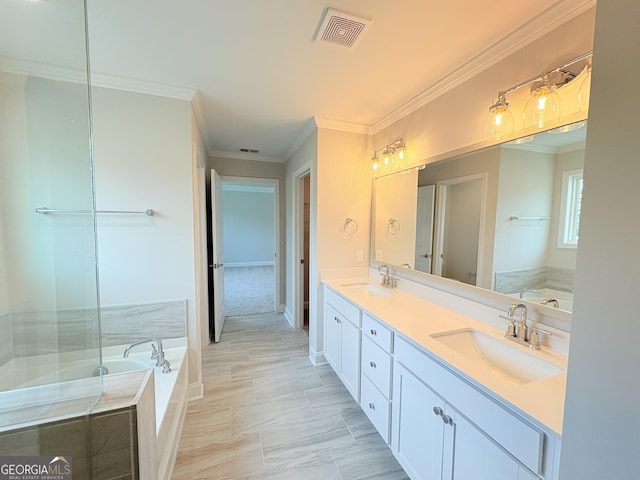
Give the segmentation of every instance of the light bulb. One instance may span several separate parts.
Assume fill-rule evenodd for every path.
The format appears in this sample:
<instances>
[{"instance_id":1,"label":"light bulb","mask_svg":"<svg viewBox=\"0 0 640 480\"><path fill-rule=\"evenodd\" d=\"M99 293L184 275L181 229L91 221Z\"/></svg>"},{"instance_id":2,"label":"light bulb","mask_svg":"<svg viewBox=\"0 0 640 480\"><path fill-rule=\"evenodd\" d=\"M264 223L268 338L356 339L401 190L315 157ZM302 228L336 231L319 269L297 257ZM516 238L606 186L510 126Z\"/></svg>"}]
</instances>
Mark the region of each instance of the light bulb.
<instances>
[{"instance_id":1,"label":"light bulb","mask_svg":"<svg viewBox=\"0 0 640 480\"><path fill-rule=\"evenodd\" d=\"M496 140L502 140L511 136L514 130L514 125L513 116L509 109L509 105L506 101L504 94L500 94L498 99L489 109L490 112L485 124L484 133L485 138L492 138Z\"/></svg>"},{"instance_id":2,"label":"light bulb","mask_svg":"<svg viewBox=\"0 0 640 480\"><path fill-rule=\"evenodd\" d=\"M532 94L525 106L523 114L524 127L536 127L540 129L544 128L547 124L552 123L560 119L562 108L562 103L560 98L556 91L555 86L551 85L547 82L532 92Z\"/></svg>"}]
</instances>

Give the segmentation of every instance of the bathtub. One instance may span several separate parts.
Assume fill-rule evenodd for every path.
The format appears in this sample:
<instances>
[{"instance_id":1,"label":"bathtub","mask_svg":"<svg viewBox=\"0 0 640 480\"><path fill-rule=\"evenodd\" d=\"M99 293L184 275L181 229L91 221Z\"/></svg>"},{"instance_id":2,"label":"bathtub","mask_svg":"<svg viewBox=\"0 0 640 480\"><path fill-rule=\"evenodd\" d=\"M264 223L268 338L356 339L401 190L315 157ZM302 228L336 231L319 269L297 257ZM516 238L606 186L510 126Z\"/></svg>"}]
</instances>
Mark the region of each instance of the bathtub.
<instances>
[{"instance_id":1,"label":"bathtub","mask_svg":"<svg viewBox=\"0 0 640 480\"><path fill-rule=\"evenodd\" d=\"M573 294L569 292L557 290L550 288L543 288L538 290L540 295L539 297L533 292L528 291L523 294L523 299L532 302L539 303L544 299L554 299L558 300L560 310L572 311L573 307ZM516 298L520 298L520 293L510 294ZM549 305L551 309L554 306Z\"/></svg>"},{"instance_id":2,"label":"bathtub","mask_svg":"<svg viewBox=\"0 0 640 480\"><path fill-rule=\"evenodd\" d=\"M96 408L92 411L105 411L98 396L101 378L92 376L98 366L97 353L85 351L27 357L13 360L1 366L0 385L5 391L0 392L0 418L5 420L0 426L0 432L37 424L51 422L86 414L91 405ZM153 369L154 397L154 411L143 413L154 417L158 468L158 479L169 479L174 464L187 404L188 385L187 338L163 339L165 358L171 363L171 373L162 373L162 367L155 367L155 360L150 359L151 347L145 344L134 348L126 359L122 357L126 345L105 347L103 351L103 364L110 372L103 378L106 395L110 385L117 379L135 372ZM50 415L53 398L56 402L56 415ZM68 404L71 409L58 408L58 404ZM84 405L84 409L78 410L78 405Z\"/></svg>"}]
</instances>

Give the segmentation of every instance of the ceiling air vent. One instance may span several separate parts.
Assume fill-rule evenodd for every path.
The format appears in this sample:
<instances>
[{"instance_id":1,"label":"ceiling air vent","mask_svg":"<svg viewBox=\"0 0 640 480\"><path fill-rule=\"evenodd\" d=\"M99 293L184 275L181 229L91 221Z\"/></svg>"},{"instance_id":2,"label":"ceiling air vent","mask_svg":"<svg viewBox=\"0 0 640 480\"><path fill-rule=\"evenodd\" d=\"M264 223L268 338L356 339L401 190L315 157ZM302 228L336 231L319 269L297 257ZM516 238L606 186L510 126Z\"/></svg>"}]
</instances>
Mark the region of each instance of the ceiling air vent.
<instances>
[{"instance_id":1,"label":"ceiling air vent","mask_svg":"<svg viewBox=\"0 0 640 480\"><path fill-rule=\"evenodd\" d=\"M325 14L324 19L320 27L316 36L316 41L320 42L324 42L349 48L355 47L371 24L372 20L355 16L330 8L328 8Z\"/></svg>"},{"instance_id":2,"label":"ceiling air vent","mask_svg":"<svg viewBox=\"0 0 640 480\"><path fill-rule=\"evenodd\" d=\"M252 153L256 154L260 152L259 151L258 149L240 148L239 151L242 153Z\"/></svg>"}]
</instances>

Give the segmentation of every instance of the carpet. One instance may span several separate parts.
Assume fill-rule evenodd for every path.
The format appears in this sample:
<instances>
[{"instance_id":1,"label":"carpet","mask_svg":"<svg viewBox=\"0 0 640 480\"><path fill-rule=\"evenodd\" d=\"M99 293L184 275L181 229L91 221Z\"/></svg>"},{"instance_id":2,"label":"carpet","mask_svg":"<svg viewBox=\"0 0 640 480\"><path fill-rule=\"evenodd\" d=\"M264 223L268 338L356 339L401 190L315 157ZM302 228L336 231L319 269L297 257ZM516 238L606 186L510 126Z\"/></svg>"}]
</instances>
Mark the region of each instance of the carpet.
<instances>
[{"instance_id":1,"label":"carpet","mask_svg":"<svg viewBox=\"0 0 640 480\"><path fill-rule=\"evenodd\" d=\"M274 266L256 266L254 267L225 267L224 272L225 308L225 316L235 316L274 312Z\"/></svg>"}]
</instances>

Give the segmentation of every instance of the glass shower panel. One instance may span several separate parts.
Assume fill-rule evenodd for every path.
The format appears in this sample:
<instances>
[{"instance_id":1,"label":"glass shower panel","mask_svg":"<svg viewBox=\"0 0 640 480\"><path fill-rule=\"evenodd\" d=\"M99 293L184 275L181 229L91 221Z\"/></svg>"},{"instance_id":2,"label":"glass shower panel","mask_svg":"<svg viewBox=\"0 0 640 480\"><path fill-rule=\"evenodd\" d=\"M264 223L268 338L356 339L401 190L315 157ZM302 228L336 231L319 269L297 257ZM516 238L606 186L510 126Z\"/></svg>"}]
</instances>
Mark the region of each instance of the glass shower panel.
<instances>
[{"instance_id":1,"label":"glass shower panel","mask_svg":"<svg viewBox=\"0 0 640 480\"><path fill-rule=\"evenodd\" d=\"M100 341L94 211L93 173L91 151L90 102L86 48L85 5L81 0L32 1L20 0L0 0L0 431L19 426L87 414L101 394L101 377L93 375L100 363ZM44 208L64 211L40 214Z\"/></svg>"}]
</instances>

